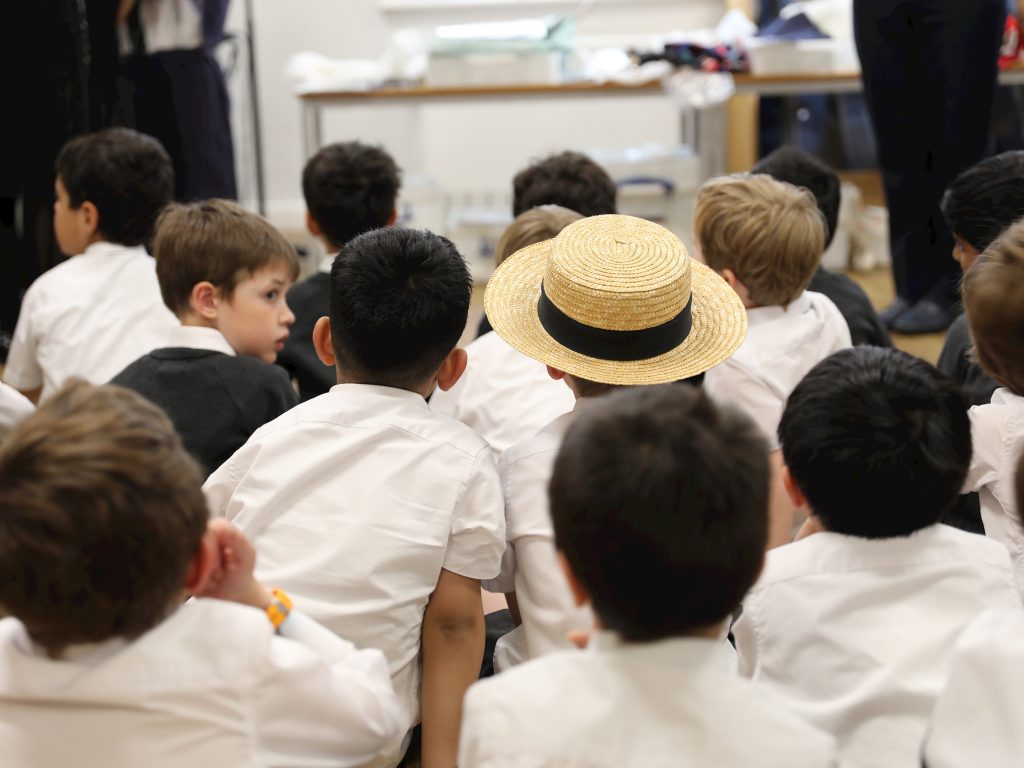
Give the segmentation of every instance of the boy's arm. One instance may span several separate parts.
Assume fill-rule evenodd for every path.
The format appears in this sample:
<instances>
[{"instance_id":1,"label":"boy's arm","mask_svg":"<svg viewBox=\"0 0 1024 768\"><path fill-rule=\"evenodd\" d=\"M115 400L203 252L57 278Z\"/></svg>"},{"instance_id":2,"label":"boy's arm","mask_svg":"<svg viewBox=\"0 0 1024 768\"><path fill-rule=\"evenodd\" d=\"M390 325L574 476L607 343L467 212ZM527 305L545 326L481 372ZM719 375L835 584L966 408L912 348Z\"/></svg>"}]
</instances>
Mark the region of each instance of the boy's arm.
<instances>
[{"instance_id":1,"label":"boy's arm","mask_svg":"<svg viewBox=\"0 0 1024 768\"><path fill-rule=\"evenodd\" d=\"M43 372L38 360L37 339L33 325L36 309L38 291L32 286L25 294L13 336L4 370L4 381L17 390L34 404L38 404L43 384Z\"/></svg>"},{"instance_id":2,"label":"boy's arm","mask_svg":"<svg viewBox=\"0 0 1024 768\"><path fill-rule=\"evenodd\" d=\"M468 687L478 679L483 656L485 631L479 581L442 569L437 584L426 609L422 628L423 662L421 703L422 715L422 768L452 768L456 763L463 698Z\"/></svg>"}]
</instances>

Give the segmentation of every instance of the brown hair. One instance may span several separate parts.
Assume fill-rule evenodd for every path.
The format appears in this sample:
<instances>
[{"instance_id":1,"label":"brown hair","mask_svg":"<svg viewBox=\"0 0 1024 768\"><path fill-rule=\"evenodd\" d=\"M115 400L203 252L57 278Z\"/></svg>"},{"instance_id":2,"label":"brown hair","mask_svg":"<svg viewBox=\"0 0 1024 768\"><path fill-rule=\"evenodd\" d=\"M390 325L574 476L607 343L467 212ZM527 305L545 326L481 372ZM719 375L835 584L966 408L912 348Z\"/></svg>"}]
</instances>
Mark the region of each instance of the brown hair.
<instances>
[{"instance_id":1,"label":"brown hair","mask_svg":"<svg viewBox=\"0 0 1024 768\"><path fill-rule=\"evenodd\" d=\"M518 215L502 234L497 243L495 255L497 266L515 252L525 247L554 238L569 224L582 218L581 214L558 205L543 205L528 210Z\"/></svg>"},{"instance_id":2,"label":"brown hair","mask_svg":"<svg viewBox=\"0 0 1024 768\"><path fill-rule=\"evenodd\" d=\"M31 638L56 659L68 645L101 641L114 637L135 638L160 622L181 593L193 555L205 531L208 516L199 469L185 451L165 413L133 392L112 385L96 386L74 379L42 404L39 409L10 432L0 451L0 605L24 624Z\"/></svg>"},{"instance_id":3,"label":"brown hair","mask_svg":"<svg viewBox=\"0 0 1024 768\"><path fill-rule=\"evenodd\" d=\"M737 174L710 180L703 185L698 195L694 221L694 232L706 263L717 272L730 268L748 290L751 300L762 306L787 305L798 297L808 284L820 262L826 237L826 223L812 193L764 175Z\"/></svg>"},{"instance_id":4,"label":"brown hair","mask_svg":"<svg viewBox=\"0 0 1024 768\"><path fill-rule=\"evenodd\" d=\"M179 316L189 309L192 288L203 280L212 283L222 295L230 299L238 283L268 265L283 264L290 270L292 281L298 277L299 265L294 249L280 232L265 219L229 201L213 199L189 204L170 205L157 220L153 249L161 292L165 304Z\"/></svg>"},{"instance_id":5,"label":"brown hair","mask_svg":"<svg viewBox=\"0 0 1024 768\"><path fill-rule=\"evenodd\" d=\"M963 299L968 324L974 344L974 355L981 366L994 380L1017 395L1024 395L1024 221L1014 224L985 250L964 276Z\"/></svg>"}]
</instances>

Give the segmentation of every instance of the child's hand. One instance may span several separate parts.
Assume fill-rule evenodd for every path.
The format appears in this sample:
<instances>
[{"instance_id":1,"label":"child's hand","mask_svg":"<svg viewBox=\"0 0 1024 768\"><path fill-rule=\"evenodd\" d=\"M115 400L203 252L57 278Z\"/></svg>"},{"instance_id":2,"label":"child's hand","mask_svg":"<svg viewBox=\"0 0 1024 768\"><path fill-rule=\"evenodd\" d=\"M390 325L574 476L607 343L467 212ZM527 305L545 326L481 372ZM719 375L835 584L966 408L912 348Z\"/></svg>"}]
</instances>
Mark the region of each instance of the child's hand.
<instances>
[{"instance_id":1,"label":"child's hand","mask_svg":"<svg viewBox=\"0 0 1024 768\"><path fill-rule=\"evenodd\" d=\"M253 574L256 555L254 548L241 531L221 517L208 522L207 536L213 540L215 561L206 584L197 592L197 596L210 597L237 602L264 609L274 600L269 591L256 580Z\"/></svg>"}]
</instances>

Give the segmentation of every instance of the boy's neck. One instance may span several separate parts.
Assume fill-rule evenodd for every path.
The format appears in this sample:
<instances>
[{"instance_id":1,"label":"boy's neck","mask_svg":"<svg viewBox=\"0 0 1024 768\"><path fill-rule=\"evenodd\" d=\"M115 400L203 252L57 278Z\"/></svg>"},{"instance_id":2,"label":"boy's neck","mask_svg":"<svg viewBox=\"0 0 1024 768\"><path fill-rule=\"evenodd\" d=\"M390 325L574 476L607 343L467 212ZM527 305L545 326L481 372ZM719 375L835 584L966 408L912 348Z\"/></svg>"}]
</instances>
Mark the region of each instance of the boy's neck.
<instances>
[{"instance_id":1,"label":"boy's neck","mask_svg":"<svg viewBox=\"0 0 1024 768\"><path fill-rule=\"evenodd\" d=\"M384 387L417 394L426 399L433 393L436 385L436 380L432 379L421 386L416 388L411 388L399 387L389 383L367 380L361 377L347 375L340 366L336 365L336 378L337 384L356 384L360 385Z\"/></svg>"},{"instance_id":2,"label":"boy's neck","mask_svg":"<svg viewBox=\"0 0 1024 768\"><path fill-rule=\"evenodd\" d=\"M215 321L204 318L197 313L190 310L188 310L178 315L178 319L181 325L187 327L204 327L219 330Z\"/></svg>"}]
</instances>

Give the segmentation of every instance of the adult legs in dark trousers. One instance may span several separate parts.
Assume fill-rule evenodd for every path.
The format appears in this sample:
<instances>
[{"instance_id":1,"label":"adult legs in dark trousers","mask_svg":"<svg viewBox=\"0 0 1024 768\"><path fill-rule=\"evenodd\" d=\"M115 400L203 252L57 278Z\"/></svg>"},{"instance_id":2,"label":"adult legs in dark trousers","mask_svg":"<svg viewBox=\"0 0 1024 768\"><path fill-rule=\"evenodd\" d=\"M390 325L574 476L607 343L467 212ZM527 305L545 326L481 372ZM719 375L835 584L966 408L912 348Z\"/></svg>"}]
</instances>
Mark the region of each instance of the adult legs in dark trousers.
<instances>
[{"instance_id":1,"label":"adult legs in dark trousers","mask_svg":"<svg viewBox=\"0 0 1024 768\"><path fill-rule=\"evenodd\" d=\"M1005 0L854 0L854 33L863 73L865 94L873 122L888 211L893 268L897 299L881 316L895 332L923 333L943 330L953 318L959 271L951 256L953 243L938 206L945 188L959 172L982 158L987 145L997 73L997 57L1005 15Z\"/></svg>"}]
</instances>

